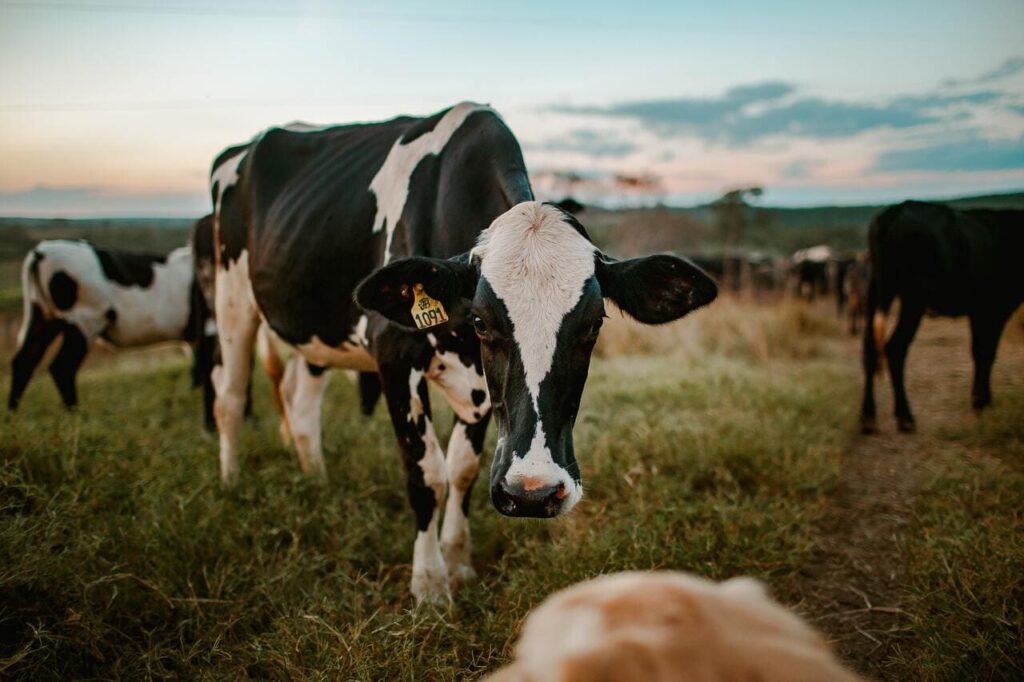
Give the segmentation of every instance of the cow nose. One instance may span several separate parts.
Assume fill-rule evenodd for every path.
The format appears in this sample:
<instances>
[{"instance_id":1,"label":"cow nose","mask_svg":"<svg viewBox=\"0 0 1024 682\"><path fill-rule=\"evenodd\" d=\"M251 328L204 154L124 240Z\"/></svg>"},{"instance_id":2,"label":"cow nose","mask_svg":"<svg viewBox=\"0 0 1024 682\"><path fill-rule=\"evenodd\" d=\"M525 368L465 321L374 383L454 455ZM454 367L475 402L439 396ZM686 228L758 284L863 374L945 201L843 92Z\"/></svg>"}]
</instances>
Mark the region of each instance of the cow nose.
<instances>
[{"instance_id":1,"label":"cow nose","mask_svg":"<svg viewBox=\"0 0 1024 682\"><path fill-rule=\"evenodd\" d=\"M564 483L560 481L553 484L529 478L524 478L513 483L503 480L492 490L492 501L497 510L504 515L515 517L550 518L558 515L568 494Z\"/></svg>"}]
</instances>

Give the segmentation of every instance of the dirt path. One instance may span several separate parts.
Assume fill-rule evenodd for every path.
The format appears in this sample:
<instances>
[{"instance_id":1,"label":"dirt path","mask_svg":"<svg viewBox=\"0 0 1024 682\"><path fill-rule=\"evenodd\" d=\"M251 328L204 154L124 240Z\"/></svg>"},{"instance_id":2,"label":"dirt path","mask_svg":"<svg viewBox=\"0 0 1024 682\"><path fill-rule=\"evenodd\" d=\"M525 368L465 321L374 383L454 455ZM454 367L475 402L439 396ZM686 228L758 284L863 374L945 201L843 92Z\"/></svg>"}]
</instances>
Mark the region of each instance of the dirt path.
<instances>
[{"instance_id":1,"label":"dirt path","mask_svg":"<svg viewBox=\"0 0 1024 682\"><path fill-rule=\"evenodd\" d=\"M912 435L898 433L892 413L892 397L887 375L876 379L880 435L855 437L842 462L839 484L817 529L815 556L801 579L802 611L817 615L816 624L830 636L841 656L853 667L879 675L903 639L910 636L908 611L912 608L903 589L905 568L898 541L912 522L911 510L917 493L946 458L952 456L956 446L941 438L940 430L970 423L975 418L969 406L970 385L973 369L969 352L969 336L966 320L926 319L909 353L907 377L908 395L917 420L918 432ZM993 398L998 401L1000 388L1024 376L1024 347L1019 330L1012 330L1003 338L993 375Z\"/></svg>"}]
</instances>

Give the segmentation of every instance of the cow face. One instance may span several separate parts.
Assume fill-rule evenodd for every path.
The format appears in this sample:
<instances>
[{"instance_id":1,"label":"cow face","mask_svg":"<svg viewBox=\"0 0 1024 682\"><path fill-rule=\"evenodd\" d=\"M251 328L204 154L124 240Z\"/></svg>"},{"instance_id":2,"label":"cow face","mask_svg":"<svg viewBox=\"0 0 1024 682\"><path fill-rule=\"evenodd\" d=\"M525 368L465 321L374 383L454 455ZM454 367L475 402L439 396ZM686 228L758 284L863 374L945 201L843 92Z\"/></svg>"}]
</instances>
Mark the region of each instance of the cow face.
<instances>
[{"instance_id":1,"label":"cow face","mask_svg":"<svg viewBox=\"0 0 1024 682\"><path fill-rule=\"evenodd\" d=\"M689 261L669 254L617 262L598 251L582 227L570 214L552 205L524 201L497 218L481 235L473 251L449 260L416 257L396 261L368 277L355 293L359 304L409 328L414 326L410 312L417 284L446 307L469 306L469 317L480 343L487 383L498 426L498 442L491 471L491 499L500 513L512 516L553 517L569 511L582 498L582 482L571 436L592 353L604 316L604 299L611 299L619 308L643 323L658 324L674 320L713 300L718 291L713 281Z\"/></svg>"}]
</instances>

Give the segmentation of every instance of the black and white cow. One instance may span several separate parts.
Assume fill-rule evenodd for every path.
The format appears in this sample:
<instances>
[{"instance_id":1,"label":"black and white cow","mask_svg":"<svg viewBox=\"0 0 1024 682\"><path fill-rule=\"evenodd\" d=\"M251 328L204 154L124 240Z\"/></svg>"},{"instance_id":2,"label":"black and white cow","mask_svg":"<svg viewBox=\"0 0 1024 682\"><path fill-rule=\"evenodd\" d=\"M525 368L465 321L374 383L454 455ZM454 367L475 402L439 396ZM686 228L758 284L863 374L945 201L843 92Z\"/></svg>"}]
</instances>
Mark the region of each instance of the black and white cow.
<instances>
[{"instance_id":1,"label":"black and white cow","mask_svg":"<svg viewBox=\"0 0 1024 682\"><path fill-rule=\"evenodd\" d=\"M943 204L909 201L886 209L872 220L869 236L870 272L863 351L865 386L862 407L862 430L866 433L877 432L874 379L880 352L885 354L893 387L895 414L900 431L915 431L915 421L906 396L904 370L908 348L925 313L969 317L974 370L972 407L981 410L991 403L990 375L1003 327L1024 299L1024 270L1021 266L1021 255L1024 251L1024 210L957 210ZM896 298L900 299L899 319L889 339L885 339L886 315Z\"/></svg>"},{"instance_id":2,"label":"black and white cow","mask_svg":"<svg viewBox=\"0 0 1024 682\"><path fill-rule=\"evenodd\" d=\"M550 517L569 511L582 497L581 475L573 452L572 428L607 298L644 323L667 322L713 300L717 290L712 280L685 259L667 255L618 262L598 252L574 217L558 207L535 202L518 143L497 113L485 106L465 102L425 118L400 117L386 122L321 128L291 126L269 129L248 144L228 149L214 162L211 178L217 236L216 311L224 364L215 373L222 479L230 483L238 474L238 434L254 339L262 318L275 345L290 351L282 387L285 409L303 470L324 475L319 416L329 366L378 372L405 466L407 490L417 523L411 590L418 601L446 599L451 583L472 577L468 520L469 499L492 406L498 418L499 440L491 475L491 497L498 510L506 515ZM432 423L427 381L438 385L457 415L446 457ZM411 309L421 303L433 325L417 331ZM446 489L448 495L439 543L438 532Z\"/></svg>"},{"instance_id":3,"label":"black and white cow","mask_svg":"<svg viewBox=\"0 0 1024 682\"><path fill-rule=\"evenodd\" d=\"M116 347L136 347L171 341L183 341L195 346L202 339L209 320L209 309L204 305L195 280L190 247L182 247L166 255L119 251L101 248L84 241L53 240L40 242L25 258L22 271L24 316L12 365L12 380L8 403L9 410L16 409L35 369L55 340L62 336L61 346L49 369L65 405L70 408L78 404L76 375L92 343L99 337ZM193 374L194 383L208 381L209 369L201 353L196 353Z\"/></svg>"}]
</instances>

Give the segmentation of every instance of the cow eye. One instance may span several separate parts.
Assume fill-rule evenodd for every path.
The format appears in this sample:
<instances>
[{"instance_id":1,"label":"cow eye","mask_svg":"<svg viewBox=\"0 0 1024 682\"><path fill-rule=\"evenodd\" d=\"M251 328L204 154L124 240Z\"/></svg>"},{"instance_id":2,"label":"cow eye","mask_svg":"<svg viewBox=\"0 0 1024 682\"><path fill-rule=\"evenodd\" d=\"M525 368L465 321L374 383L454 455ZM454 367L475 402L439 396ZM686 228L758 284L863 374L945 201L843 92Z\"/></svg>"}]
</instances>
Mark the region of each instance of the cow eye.
<instances>
[{"instance_id":1,"label":"cow eye","mask_svg":"<svg viewBox=\"0 0 1024 682\"><path fill-rule=\"evenodd\" d=\"M590 331L590 337L597 337L602 327L603 323L603 317L596 320L593 324Z\"/></svg>"},{"instance_id":2,"label":"cow eye","mask_svg":"<svg viewBox=\"0 0 1024 682\"><path fill-rule=\"evenodd\" d=\"M482 336L486 334L488 330L487 325L481 317L477 316L473 316L472 322L474 329L478 336Z\"/></svg>"}]
</instances>

